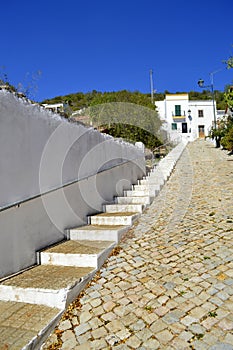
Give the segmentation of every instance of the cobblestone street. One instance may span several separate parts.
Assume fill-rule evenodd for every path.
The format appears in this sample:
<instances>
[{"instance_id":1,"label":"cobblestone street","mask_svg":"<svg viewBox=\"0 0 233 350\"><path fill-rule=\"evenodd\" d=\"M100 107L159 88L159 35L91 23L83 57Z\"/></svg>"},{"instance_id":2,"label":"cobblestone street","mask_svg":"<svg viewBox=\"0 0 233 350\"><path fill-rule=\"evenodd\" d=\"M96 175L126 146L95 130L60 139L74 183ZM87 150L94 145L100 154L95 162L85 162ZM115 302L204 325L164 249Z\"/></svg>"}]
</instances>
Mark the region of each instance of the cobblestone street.
<instances>
[{"instance_id":1,"label":"cobblestone street","mask_svg":"<svg viewBox=\"0 0 233 350\"><path fill-rule=\"evenodd\" d=\"M106 262L94 280L87 287L76 302L72 304L55 331L50 337L43 349L85 350L92 349L114 349L118 350L131 349L162 349L233 350L233 156L228 156L226 152L216 148L208 141L200 140L189 144L178 162L172 175L158 196L125 236L113 254Z\"/></svg>"}]
</instances>

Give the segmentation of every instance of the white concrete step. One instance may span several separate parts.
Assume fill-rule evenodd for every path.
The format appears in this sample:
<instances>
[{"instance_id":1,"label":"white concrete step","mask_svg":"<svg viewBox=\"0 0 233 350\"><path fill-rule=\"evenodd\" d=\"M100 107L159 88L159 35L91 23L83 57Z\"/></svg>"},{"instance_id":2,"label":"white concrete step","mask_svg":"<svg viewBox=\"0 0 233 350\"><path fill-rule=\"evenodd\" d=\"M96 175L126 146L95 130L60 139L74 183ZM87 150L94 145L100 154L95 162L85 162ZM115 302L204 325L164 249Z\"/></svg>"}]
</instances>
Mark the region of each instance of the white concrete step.
<instances>
[{"instance_id":1,"label":"white concrete step","mask_svg":"<svg viewBox=\"0 0 233 350\"><path fill-rule=\"evenodd\" d=\"M94 267L79 267L44 265L39 265L35 267L6 280L0 283L0 299L4 301L14 301L35 304L45 305L51 307L55 307L63 311L77 296L84 288L86 285L93 277L97 271Z\"/></svg>"},{"instance_id":2,"label":"white concrete step","mask_svg":"<svg viewBox=\"0 0 233 350\"><path fill-rule=\"evenodd\" d=\"M164 179L158 176L152 176L145 178L146 179L138 180L138 185L158 185L163 186L164 184Z\"/></svg>"},{"instance_id":3,"label":"white concrete step","mask_svg":"<svg viewBox=\"0 0 233 350\"><path fill-rule=\"evenodd\" d=\"M98 240L113 241L117 243L119 242L123 234L128 230L130 226L120 225L88 225L80 227L74 228L67 230L67 234L70 239L73 240L93 240L91 241Z\"/></svg>"},{"instance_id":4,"label":"white concrete step","mask_svg":"<svg viewBox=\"0 0 233 350\"><path fill-rule=\"evenodd\" d=\"M146 197L144 196L154 197L156 196L158 191L152 189L148 189L142 190L144 189L140 189L136 190L125 190L124 192L124 196L129 197Z\"/></svg>"},{"instance_id":5,"label":"white concrete step","mask_svg":"<svg viewBox=\"0 0 233 350\"><path fill-rule=\"evenodd\" d=\"M40 255L40 263L43 265L57 265L66 266L89 267L94 267L98 269L100 268L111 252L114 248L116 244L115 242L107 241L92 241L88 240L76 241L71 240L59 244L49 248L39 253Z\"/></svg>"},{"instance_id":6,"label":"white concrete step","mask_svg":"<svg viewBox=\"0 0 233 350\"><path fill-rule=\"evenodd\" d=\"M143 184L137 185L133 185L133 190L138 191L156 191L156 192L160 191L160 184L155 184L149 183L151 184Z\"/></svg>"},{"instance_id":7,"label":"white concrete step","mask_svg":"<svg viewBox=\"0 0 233 350\"><path fill-rule=\"evenodd\" d=\"M90 217L90 224L93 225L122 225L131 226L136 219L140 216L140 213L130 212L124 212L120 213L103 213L95 215Z\"/></svg>"},{"instance_id":8,"label":"white concrete step","mask_svg":"<svg viewBox=\"0 0 233 350\"><path fill-rule=\"evenodd\" d=\"M117 197L116 199L116 203L123 204L142 204L146 206L147 206L151 204L153 200L153 196L146 195L148 196L133 196Z\"/></svg>"},{"instance_id":9,"label":"white concrete step","mask_svg":"<svg viewBox=\"0 0 233 350\"><path fill-rule=\"evenodd\" d=\"M114 213L119 212L117 213L126 212L137 212L142 213L145 207L145 205L141 204L110 204L104 206L104 212L109 213Z\"/></svg>"}]
</instances>

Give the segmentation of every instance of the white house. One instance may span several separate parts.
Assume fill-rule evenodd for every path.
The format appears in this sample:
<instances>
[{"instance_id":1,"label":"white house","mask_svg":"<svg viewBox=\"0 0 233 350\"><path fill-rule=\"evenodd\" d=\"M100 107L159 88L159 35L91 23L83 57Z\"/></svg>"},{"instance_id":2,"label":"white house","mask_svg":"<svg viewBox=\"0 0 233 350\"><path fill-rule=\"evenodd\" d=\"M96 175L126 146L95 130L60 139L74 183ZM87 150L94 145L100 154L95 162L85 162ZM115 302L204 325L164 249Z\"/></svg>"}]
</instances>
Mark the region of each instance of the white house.
<instances>
[{"instance_id":1,"label":"white house","mask_svg":"<svg viewBox=\"0 0 233 350\"><path fill-rule=\"evenodd\" d=\"M186 92L181 94L166 94L164 101L155 101L155 105L159 116L163 123L163 127L167 132L168 138L172 141L178 141L182 139L192 141L198 138L202 138L208 136L211 129L214 125L214 119L217 118L216 103L215 101L213 105L213 100L189 100L189 96ZM215 111L215 117L214 116L214 109Z\"/></svg>"}]
</instances>

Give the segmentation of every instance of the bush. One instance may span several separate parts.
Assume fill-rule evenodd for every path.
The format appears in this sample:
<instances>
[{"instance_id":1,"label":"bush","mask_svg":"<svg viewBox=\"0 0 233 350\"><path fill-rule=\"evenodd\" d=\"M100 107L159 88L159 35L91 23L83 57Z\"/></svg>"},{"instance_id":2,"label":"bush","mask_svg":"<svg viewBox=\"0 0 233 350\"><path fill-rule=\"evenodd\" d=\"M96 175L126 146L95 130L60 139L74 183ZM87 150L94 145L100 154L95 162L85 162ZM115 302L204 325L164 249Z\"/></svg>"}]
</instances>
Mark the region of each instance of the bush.
<instances>
[{"instance_id":1,"label":"bush","mask_svg":"<svg viewBox=\"0 0 233 350\"><path fill-rule=\"evenodd\" d=\"M225 136L222 138L221 143L224 148L230 151L233 151L233 127L231 127Z\"/></svg>"}]
</instances>

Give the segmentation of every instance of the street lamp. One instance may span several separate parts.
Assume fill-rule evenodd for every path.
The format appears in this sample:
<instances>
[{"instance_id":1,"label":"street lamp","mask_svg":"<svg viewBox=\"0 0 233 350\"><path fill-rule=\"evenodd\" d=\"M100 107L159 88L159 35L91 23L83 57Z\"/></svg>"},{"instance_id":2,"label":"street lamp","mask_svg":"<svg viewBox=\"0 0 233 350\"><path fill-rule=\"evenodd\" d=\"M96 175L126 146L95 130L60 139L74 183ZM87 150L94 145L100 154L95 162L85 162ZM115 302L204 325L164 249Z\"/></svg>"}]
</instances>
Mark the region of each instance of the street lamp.
<instances>
[{"instance_id":1,"label":"street lamp","mask_svg":"<svg viewBox=\"0 0 233 350\"><path fill-rule=\"evenodd\" d=\"M216 123L216 118L215 103L214 88L213 79L213 75L215 72L211 73L210 72L211 80L211 84L206 86L204 86L204 81L203 79L199 79L198 84L200 88L211 88L212 99L213 105L214 124L214 129L216 133L217 124ZM217 147L217 136L215 136L216 145Z\"/></svg>"},{"instance_id":2,"label":"street lamp","mask_svg":"<svg viewBox=\"0 0 233 350\"><path fill-rule=\"evenodd\" d=\"M191 110L189 108L188 113L188 117L191 122L192 119L191 114Z\"/></svg>"},{"instance_id":3,"label":"street lamp","mask_svg":"<svg viewBox=\"0 0 233 350\"><path fill-rule=\"evenodd\" d=\"M191 111L189 108L188 113L188 118L190 122L189 134L190 132L191 134L191 122L192 120Z\"/></svg>"}]
</instances>

